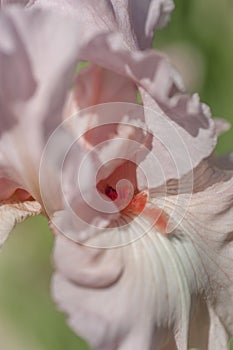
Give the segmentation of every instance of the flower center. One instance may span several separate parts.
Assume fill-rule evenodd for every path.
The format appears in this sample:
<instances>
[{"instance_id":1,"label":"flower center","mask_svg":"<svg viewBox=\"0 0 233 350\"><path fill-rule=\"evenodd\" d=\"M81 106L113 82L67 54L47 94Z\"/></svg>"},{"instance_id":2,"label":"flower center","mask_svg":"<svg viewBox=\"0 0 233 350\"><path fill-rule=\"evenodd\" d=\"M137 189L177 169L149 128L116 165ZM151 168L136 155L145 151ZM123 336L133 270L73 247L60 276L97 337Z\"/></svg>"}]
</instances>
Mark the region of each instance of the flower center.
<instances>
[{"instance_id":1,"label":"flower center","mask_svg":"<svg viewBox=\"0 0 233 350\"><path fill-rule=\"evenodd\" d=\"M127 205L124 206L124 203L126 203L129 196L129 192L126 187L122 192L122 188L118 196L117 190L110 186L108 184L105 189L105 195L113 201L115 201L119 208L122 215L127 215L138 216L142 211L144 216L152 225L152 226L157 228L162 234L166 234L166 230L168 222L168 217L166 213L162 209L158 207L154 204L150 207L146 207L148 200L148 194L144 191L134 194L132 198Z\"/></svg>"},{"instance_id":2,"label":"flower center","mask_svg":"<svg viewBox=\"0 0 233 350\"><path fill-rule=\"evenodd\" d=\"M117 206L118 206L121 213L124 214L128 214L139 215L144 209L146 205L148 196L146 192L140 192L132 195L132 194L129 187L123 187L119 189L119 193L111 186L107 185L105 189L105 195L113 201L115 201Z\"/></svg>"},{"instance_id":3,"label":"flower center","mask_svg":"<svg viewBox=\"0 0 233 350\"><path fill-rule=\"evenodd\" d=\"M107 186L105 190L105 195L111 199L113 201L115 201L118 197L117 191L112 187L108 185Z\"/></svg>"},{"instance_id":4,"label":"flower center","mask_svg":"<svg viewBox=\"0 0 233 350\"><path fill-rule=\"evenodd\" d=\"M136 194L135 193L129 204L121 211L123 214L126 213L130 213L134 215L139 215L144 209L146 205L148 196L146 192L140 192Z\"/></svg>"}]
</instances>

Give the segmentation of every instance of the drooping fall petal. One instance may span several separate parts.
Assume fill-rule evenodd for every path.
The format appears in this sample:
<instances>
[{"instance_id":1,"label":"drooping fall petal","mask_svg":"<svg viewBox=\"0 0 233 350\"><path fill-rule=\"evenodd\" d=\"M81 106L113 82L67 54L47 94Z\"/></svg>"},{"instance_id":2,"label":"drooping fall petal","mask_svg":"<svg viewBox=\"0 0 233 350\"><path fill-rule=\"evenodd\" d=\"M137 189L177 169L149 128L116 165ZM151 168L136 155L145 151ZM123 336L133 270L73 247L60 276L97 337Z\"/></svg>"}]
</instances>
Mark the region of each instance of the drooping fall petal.
<instances>
[{"instance_id":1,"label":"drooping fall petal","mask_svg":"<svg viewBox=\"0 0 233 350\"><path fill-rule=\"evenodd\" d=\"M93 349L158 349L171 330L178 350L187 349L188 345L196 346L201 343L189 340L189 327L192 315L196 310L200 298L209 311L209 330L202 334L210 339L203 339L203 344L209 344L208 349L227 349L228 338L233 332L231 307L233 294L232 285L233 272L232 263L232 180L220 180L218 183L199 191L190 198L185 193L180 195L180 206L173 212L174 207L177 203L177 195L170 195L165 198L150 198L154 204L164 203L163 209L176 223L176 227L169 236L163 236L155 227L151 228L143 217L134 219L125 228L118 226L118 235L127 230L131 235L133 241L137 231L141 230L144 235L139 239L124 247L107 250L100 254L112 254L111 262L116 254L120 259L123 270L114 282L104 288L99 288L95 283L95 275L88 274L93 268L98 269L98 261L93 262L91 257L95 255L95 249L79 245L58 236L54 254L57 272L53 280L53 291L54 297L60 308L68 314L68 322L77 333L88 339ZM73 269L75 257L85 253L85 269L80 259L79 269ZM101 235L85 243L93 247L95 239L101 242ZM69 256L63 264L64 256ZM87 258L90 264L87 270ZM111 235L117 235L114 230ZM99 320L97 328L95 322ZM107 269L111 267L110 261ZM86 277L82 274L86 271Z\"/></svg>"},{"instance_id":2,"label":"drooping fall petal","mask_svg":"<svg viewBox=\"0 0 233 350\"><path fill-rule=\"evenodd\" d=\"M195 259L195 253L190 250L189 244L185 245L177 240L171 242L154 230L139 240L121 249L124 272L112 286L100 289L95 287L89 283L89 290L80 285L80 278L69 275L69 279L64 275L58 265L58 271L53 282L53 291L55 299L61 309L69 314L69 324L79 334L88 339L93 349L143 349L159 348L161 341L167 338L169 330L173 329L179 349L186 349L188 340L188 328L191 302L190 297L188 275L191 281L193 277L191 265L186 257L185 250L189 248L190 255ZM143 231L143 221L139 221L130 227L132 237L137 226ZM70 242L70 249L67 243L62 251L64 255L69 255L70 250L74 243ZM119 251L113 250L111 254L119 254ZM185 258L181 264L180 260L183 254ZM75 263L70 261L70 267ZM76 247L77 251L83 247ZM62 261L61 256L56 258ZM99 320L97 327L95 322ZM90 271L91 267L86 271Z\"/></svg>"}]
</instances>

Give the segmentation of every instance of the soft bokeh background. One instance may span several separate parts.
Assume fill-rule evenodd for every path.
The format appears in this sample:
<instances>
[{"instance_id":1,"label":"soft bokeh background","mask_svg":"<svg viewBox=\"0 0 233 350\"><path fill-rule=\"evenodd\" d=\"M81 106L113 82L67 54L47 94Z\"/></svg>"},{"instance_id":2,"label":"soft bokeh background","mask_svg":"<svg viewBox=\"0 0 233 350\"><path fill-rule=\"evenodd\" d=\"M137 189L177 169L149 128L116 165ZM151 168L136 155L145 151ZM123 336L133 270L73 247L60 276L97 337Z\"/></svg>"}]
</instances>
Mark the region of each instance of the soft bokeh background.
<instances>
[{"instance_id":1,"label":"soft bokeh background","mask_svg":"<svg viewBox=\"0 0 233 350\"><path fill-rule=\"evenodd\" d=\"M6 350L88 350L87 345L70 331L66 325L64 316L57 312L50 297L49 284L52 271L50 256L52 245L52 237L47 226L46 220L42 218L33 218L16 228L2 251L0 257L0 348ZM182 62L182 68L187 84L192 91L198 91L203 101L210 105L215 116L221 116L233 122L233 0L176 0L176 9L168 27L156 35L155 46L167 51L168 53L178 65ZM233 131L229 131L221 138L217 151L222 153L233 150ZM230 349L233 350L233 343Z\"/></svg>"}]
</instances>

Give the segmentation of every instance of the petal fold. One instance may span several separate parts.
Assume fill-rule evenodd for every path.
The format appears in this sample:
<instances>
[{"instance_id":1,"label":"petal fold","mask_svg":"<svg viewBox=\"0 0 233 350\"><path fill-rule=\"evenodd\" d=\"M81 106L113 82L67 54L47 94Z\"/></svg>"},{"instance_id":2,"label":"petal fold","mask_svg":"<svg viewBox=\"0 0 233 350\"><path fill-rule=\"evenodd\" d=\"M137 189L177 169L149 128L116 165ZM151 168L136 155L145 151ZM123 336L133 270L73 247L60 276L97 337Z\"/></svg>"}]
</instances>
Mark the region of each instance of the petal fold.
<instances>
[{"instance_id":1,"label":"petal fold","mask_svg":"<svg viewBox=\"0 0 233 350\"><path fill-rule=\"evenodd\" d=\"M4 28L1 38L0 47L0 73L2 77L1 82L0 105L1 117L0 160L1 170L9 180L13 180L22 188L28 191L36 200L40 201L40 194L38 182L38 173L42 152L49 136L56 126L62 122L65 99L74 79L76 65L79 59L78 55L82 44L77 38L81 35L82 29L78 23L59 14L36 9L26 10L10 7L0 12L0 26ZM16 79L21 81L20 85L16 83ZM69 37L69 45L66 44Z\"/></svg>"}]
</instances>

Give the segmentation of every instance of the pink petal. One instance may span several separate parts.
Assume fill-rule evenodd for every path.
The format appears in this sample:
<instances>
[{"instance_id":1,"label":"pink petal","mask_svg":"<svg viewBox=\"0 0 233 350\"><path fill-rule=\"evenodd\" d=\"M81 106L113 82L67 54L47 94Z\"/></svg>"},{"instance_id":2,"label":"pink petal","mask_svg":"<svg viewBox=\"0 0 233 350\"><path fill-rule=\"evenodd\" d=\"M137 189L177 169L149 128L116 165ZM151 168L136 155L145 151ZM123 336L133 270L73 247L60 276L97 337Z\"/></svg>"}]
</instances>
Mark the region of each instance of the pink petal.
<instances>
[{"instance_id":1,"label":"pink petal","mask_svg":"<svg viewBox=\"0 0 233 350\"><path fill-rule=\"evenodd\" d=\"M13 5L15 4L23 6L30 6L34 4L36 0L0 0L0 8L3 8L9 5Z\"/></svg>"},{"instance_id":2,"label":"pink petal","mask_svg":"<svg viewBox=\"0 0 233 350\"><path fill-rule=\"evenodd\" d=\"M0 97L1 101L1 113L2 115L5 111L9 113L9 118L11 117L9 109L6 105L7 100L9 104L28 100L35 92L37 85L33 72L33 68L29 58L28 53L22 38L14 21L9 18L9 16L2 12L0 25L1 25L0 55L0 67L1 83L2 85ZM15 81L20 81L21 83L20 90Z\"/></svg>"},{"instance_id":3,"label":"pink petal","mask_svg":"<svg viewBox=\"0 0 233 350\"><path fill-rule=\"evenodd\" d=\"M205 191L203 195L198 194L193 197L190 207L190 213L198 219L194 233L199 238L200 252L200 257L203 257L203 263L207 270L210 286L212 288L206 290L206 296L209 303L220 320L218 328L220 331L220 323L222 323L222 325L229 334L233 335L233 318L230 306L233 301L233 272L232 263L233 259L232 250L232 235L233 223L232 219L233 187L233 179L214 185ZM217 286L224 286L224 288L220 288Z\"/></svg>"},{"instance_id":4,"label":"pink petal","mask_svg":"<svg viewBox=\"0 0 233 350\"><path fill-rule=\"evenodd\" d=\"M184 119L180 121L183 125L186 120L187 127L189 125L188 121L191 120L190 125L195 126L194 120L196 115L200 125L207 128L211 117L210 111L206 105L200 103L197 93L191 97L187 95L180 94L183 88L180 76L171 65L165 56L155 51L148 51L144 52L136 51L130 52L126 46L123 47L121 37L116 33L113 34L103 35L98 35L95 39L91 40L88 46L84 48L83 56L86 60L94 62L108 69L128 77L150 94L155 100L159 102L160 106L166 113L170 110L170 114L175 113L174 118L176 123L181 116ZM97 49L101 47L101 51Z\"/></svg>"},{"instance_id":5,"label":"pink petal","mask_svg":"<svg viewBox=\"0 0 233 350\"><path fill-rule=\"evenodd\" d=\"M97 190L96 184L96 177L97 173L95 157L91 154L85 153L77 142L77 138L69 132L69 129L64 127L65 123L60 126L49 140L44 150L40 165L40 191L41 197L45 210L51 221L51 227L53 231L62 233L77 242L83 242L91 236L95 235L106 227L114 216L118 215L118 211L113 202L104 200Z\"/></svg>"},{"instance_id":6,"label":"pink petal","mask_svg":"<svg viewBox=\"0 0 233 350\"><path fill-rule=\"evenodd\" d=\"M1 227L0 232L0 246L2 246L8 237L9 233L11 232L16 224L21 222L25 220L27 218L31 216L37 215L41 213L41 207L39 203L35 201L24 201L26 202L18 203L12 203L0 204L0 223Z\"/></svg>"},{"instance_id":7,"label":"pink petal","mask_svg":"<svg viewBox=\"0 0 233 350\"><path fill-rule=\"evenodd\" d=\"M181 83L180 78L177 79L178 74L170 64L164 55L153 50L148 50L144 52L135 50L131 51L126 44L122 41L122 37L117 33L104 34L106 33L98 35L92 39L86 47L84 47L82 55L84 60L90 61L104 67L109 70L125 76L131 79L136 83L144 87L154 97L156 97L161 100L167 97L168 93L171 89L171 86L179 91L181 87ZM158 82L163 85L158 87Z\"/></svg>"},{"instance_id":8,"label":"pink petal","mask_svg":"<svg viewBox=\"0 0 233 350\"><path fill-rule=\"evenodd\" d=\"M97 4L94 0L79 1L71 0L67 1L61 0L35 0L35 4L40 7L57 8L65 14L76 16L86 25L85 35L90 38L101 32L107 32L116 31L122 33L122 38L127 45L132 48L137 48L144 49L152 46L152 42L155 30L166 25L170 17L170 14L174 8L173 0L148 0L144 1L136 0L118 0L120 1L104 0ZM82 12L82 16L78 15Z\"/></svg>"},{"instance_id":9,"label":"pink petal","mask_svg":"<svg viewBox=\"0 0 233 350\"><path fill-rule=\"evenodd\" d=\"M141 52L130 52L127 47L123 48L121 38L116 34L99 36L86 47L83 53L85 59L93 61L98 64L130 78L139 86L141 86L142 98L145 106L161 113L164 112L182 128L186 131L185 134L197 144L200 151L199 157L197 151L195 157L205 158L210 155L216 143L216 138L215 127L208 107L200 102L198 95L190 96L182 94L177 94L180 90L180 83L177 79L177 74L174 74L174 70L163 56L153 51ZM160 108L156 105L155 100L159 103Z\"/></svg>"},{"instance_id":10,"label":"pink petal","mask_svg":"<svg viewBox=\"0 0 233 350\"><path fill-rule=\"evenodd\" d=\"M106 252L102 249L95 249L79 245L80 244L74 244L66 238L60 236L56 239L55 246L54 261L58 270L69 278L74 279L81 285L93 287L98 288L109 287L118 280L123 272L123 268L119 251L115 252L111 251ZM69 255L64 255L64 250L69 249ZM74 267L70 269L72 265Z\"/></svg>"},{"instance_id":11,"label":"pink petal","mask_svg":"<svg viewBox=\"0 0 233 350\"><path fill-rule=\"evenodd\" d=\"M136 103L136 87L133 82L128 79L95 65L90 64L87 68L85 68L78 74L75 82L74 97L76 101L77 105L79 109L83 109L90 106L103 103L112 102L129 102Z\"/></svg>"},{"instance_id":12,"label":"pink petal","mask_svg":"<svg viewBox=\"0 0 233 350\"><path fill-rule=\"evenodd\" d=\"M0 27L4 26L4 31L1 37L0 48L0 71L3 78L0 97L0 104L2 125L1 130L9 131L2 135L0 140L1 164L1 169L22 188L30 192L33 197L40 201L38 181L38 172L40 159L44 145L49 135L62 120L62 112L67 92L72 83L78 58L79 49L81 44L77 38L80 34L80 27L77 23L58 14L52 14L37 10L27 11L13 8L0 14ZM21 80L21 85L15 83L15 79ZM43 49L40 47L43 41ZM67 47L67 36L69 44Z\"/></svg>"},{"instance_id":13,"label":"pink petal","mask_svg":"<svg viewBox=\"0 0 233 350\"><path fill-rule=\"evenodd\" d=\"M145 108L145 124L153 136L152 141L151 150L145 158L145 149L138 153L138 157L142 159L140 165L145 173L149 184L148 187L153 189L171 179L179 179L184 175L191 171L205 158L212 153L216 142L215 128L213 123L209 118L209 125L204 126L197 120L195 125L196 129L192 131L187 125L178 124L168 118L162 111L158 112L158 107L152 98L147 94L143 96L145 106L150 108ZM138 178L139 188L145 188L145 183Z\"/></svg>"},{"instance_id":14,"label":"pink petal","mask_svg":"<svg viewBox=\"0 0 233 350\"><path fill-rule=\"evenodd\" d=\"M180 258L188 247L183 247L183 242L177 243L177 246L162 236L154 229L142 238L124 247L107 250L103 250L103 255L111 257L107 271L112 267L112 278L117 277L114 283L103 288L98 287L95 276L91 274L92 269L102 271L102 256L100 261L92 261L95 251L92 252L85 247L75 245L74 242L62 243L58 235L55 250L55 261L58 270L53 280L53 295L59 308L68 314L68 322L75 332L88 340L93 349L113 349L122 350L159 348L173 328L176 329L176 339L179 350L187 348L188 330L190 311L190 296L188 288L188 275L193 276L192 267L187 257L180 266ZM139 220L122 230L122 234L131 234L132 238L136 231L146 229L143 221ZM118 276L118 269L114 269L112 265L117 255L120 259L118 266L123 266L123 273ZM80 255L86 253L85 260L79 258L79 266L77 270L70 267L76 266L75 261ZM190 249L190 256L195 258L195 252ZM101 236L95 239L101 244ZM91 264L87 270L86 260ZM113 280L107 274L109 281ZM117 234L116 231L108 234ZM64 259L65 255L70 257Z\"/></svg>"},{"instance_id":15,"label":"pink petal","mask_svg":"<svg viewBox=\"0 0 233 350\"><path fill-rule=\"evenodd\" d=\"M144 49L152 46L152 42L154 35L155 30L164 27L167 23L170 18L170 14L174 8L174 4L172 0L155 0L139 1L129 0L129 10L131 21L133 28L138 40L140 49Z\"/></svg>"},{"instance_id":16,"label":"pink petal","mask_svg":"<svg viewBox=\"0 0 233 350\"><path fill-rule=\"evenodd\" d=\"M193 193L200 192L212 186L220 181L226 181L230 179L232 175L230 171L224 171L216 166L215 162L215 157L209 157L200 163L190 172L185 175L179 179L173 179L169 180L161 186L149 192L155 197L163 195L175 195L183 193L187 193L191 194Z\"/></svg>"},{"instance_id":17,"label":"pink petal","mask_svg":"<svg viewBox=\"0 0 233 350\"><path fill-rule=\"evenodd\" d=\"M220 177L218 182L207 188L203 191L193 194L191 198L186 195L180 195L179 206L173 214L170 209L175 205L177 200L176 196L167 197L167 206L165 199L164 210L169 213L176 222L179 228L185 233L186 239L191 241L195 249L198 254L201 265L193 261L193 267L196 272L197 289L196 294L203 295L209 311L210 322L209 337L209 349L227 349L227 345L229 338L233 333L233 321L231 307L233 300L233 272L232 263L233 259L232 252L232 235L233 223L232 219L233 187L233 179L228 180Z\"/></svg>"},{"instance_id":18,"label":"pink petal","mask_svg":"<svg viewBox=\"0 0 233 350\"><path fill-rule=\"evenodd\" d=\"M99 288L94 275L88 273L94 269L98 269L98 264L91 261L96 252L70 242L58 242L55 251L55 260L58 271L53 280L53 295L60 309L68 314L68 322L76 333L86 338L94 349L146 349L155 348L159 350L164 338L173 333L178 350L188 349L189 328L202 327L197 318L190 323L192 308L198 308L196 296L201 298L209 315L210 328L206 330L209 334L209 349L227 349L227 343L230 334L233 334L233 324L231 308L233 297L232 281L233 277L232 258L232 199L233 179L223 181L220 177L218 182L202 191L193 194L191 201L187 194L180 194L180 204L173 215L172 211L176 203L176 196L169 196L164 199L155 197L150 199L157 205L164 200L164 209L178 225L170 236L163 236L154 228L150 229L142 218L129 223L126 229L122 228L122 233L131 234L133 239L135 232L139 230L147 234L127 246L104 252L103 254L119 254L123 271L111 286ZM79 259L79 269L73 269L77 257L86 252L85 260ZM207 333L203 332L203 344L207 344ZM101 244L103 237L99 236L94 239ZM64 263L61 254L70 257ZM86 261L90 262L90 267L86 270ZM86 278L80 272L85 270ZM112 269L112 278L116 276ZM116 235L114 229L111 234ZM120 226L117 232L121 233Z\"/></svg>"},{"instance_id":19,"label":"pink petal","mask_svg":"<svg viewBox=\"0 0 233 350\"><path fill-rule=\"evenodd\" d=\"M112 103L96 105L75 113L72 118L66 120L66 123L70 125L72 132L79 141L83 148L95 154L98 164L102 170L102 178L106 177L119 165L128 160L132 160L135 154L147 141L147 136L148 138L146 127L143 123L143 108L139 105L128 103L112 102ZM103 173L104 166L106 169L106 174Z\"/></svg>"},{"instance_id":20,"label":"pink petal","mask_svg":"<svg viewBox=\"0 0 233 350\"><path fill-rule=\"evenodd\" d=\"M147 128L151 130L153 136L152 151L144 161L143 166L148 175L152 174L153 178L150 182L150 187L154 188L169 179L178 178L192 170L195 167L205 158L211 154L216 144L217 135L214 122L211 118L211 114L209 108L205 105L201 103L197 94L190 96L180 93L181 89L180 80L177 74L166 59L161 55L155 52L130 52L126 47L122 49L122 42L120 37L116 34L109 36L100 36L93 40L84 51L84 57L93 61L118 73L129 77L139 86L144 106L155 111L152 119L152 113L146 110L145 117L145 124ZM165 128L166 115L163 121L158 128L158 113L162 115L166 114L172 121L168 128L169 119ZM159 169L152 171L151 165L154 164L156 159L164 173L163 175ZM97 45L102 48L101 55L98 52ZM139 187L144 188L145 184L141 183ZM175 132L177 136L175 138L171 137ZM163 161L159 157L168 158ZM157 178L153 176L157 172ZM181 160L181 153L183 153L183 157ZM161 182L158 182L159 177Z\"/></svg>"},{"instance_id":21,"label":"pink petal","mask_svg":"<svg viewBox=\"0 0 233 350\"><path fill-rule=\"evenodd\" d=\"M5 177L0 177L0 202L6 200L12 196L14 194L18 187L17 183L14 182L9 180L10 179L3 178Z\"/></svg>"},{"instance_id":22,"label":"pink petal","mask_svg":"<svg viewBox=\"0 0 233 350\"><path fill-rule=\"evenodd\" d=\"M151 331L151 324L144 313L139 316L142 307L139 303L145 305L146 301L143 296L141 302L139 301L138 288L139 286L137 282L133 282L133 277L129 275L130 271L117 278L112 286L105 288L92 288L96 278L92 276L92 285L88 281L89 288L81 287L76 283L81 281L76 272L76 279L73 273L70 280L65 278L61 271L65 270L60 268L53 280L53 294L60 310L65 310L70 316L68 322L73 329L89 341L92 349L135 349L150 348L150 339L149 334ZM109 259L109 268L113 269L112 278L117 275L112 266L115 260L114 255L120 253L114 250L108 252L104 251L104 255L112 255L113 259ZM62 256L66 255L70 255L72 242L66 251L62 246ZM90 266L86 273L86 281L89 276L94 266ZM96 261L95 266L100 272L101 262ZM84 272L82 263L79 261L80 271ZM74 264L74 260L70 260L69 269ZM60 267L62 264L61 255L60 257ZM141 326L144 321L144 327ZM81 282L85 279L82 277ZM74 256L78 254L77 251ZM91 262L90 258L87 259Z\"/></svg>"}]
</instances>

